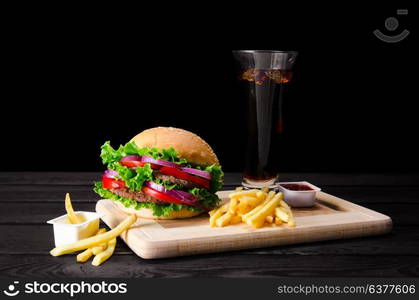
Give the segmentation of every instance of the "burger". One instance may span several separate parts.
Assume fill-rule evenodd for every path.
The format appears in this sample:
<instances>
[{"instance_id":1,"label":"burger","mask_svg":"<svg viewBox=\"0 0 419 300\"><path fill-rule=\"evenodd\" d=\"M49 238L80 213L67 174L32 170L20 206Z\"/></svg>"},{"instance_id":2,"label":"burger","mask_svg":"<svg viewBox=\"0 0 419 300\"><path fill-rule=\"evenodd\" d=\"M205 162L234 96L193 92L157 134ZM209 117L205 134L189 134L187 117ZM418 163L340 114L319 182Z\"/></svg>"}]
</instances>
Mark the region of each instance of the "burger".
<instances>
[{"instance_id":1,"label":"burger","mask_svg":"<svg viewBox=\"0 0 419 300\"><path fill-rule=\"evenodd\" d=\"M191 132L181 129L169 127L156 127L141 132L124 145L116 149L112 147L109 141L105 142L101 147L101 159L107 170L103 173L101 182L96 182L94 191L102 197L115 201L120 209L128 213L134 213L139 217L155 219L172 219L193 217L216 207L220 200L215 193L223 186L223 173L217 157L210 146L199 136Z\"/></svg>"}]
</instances>

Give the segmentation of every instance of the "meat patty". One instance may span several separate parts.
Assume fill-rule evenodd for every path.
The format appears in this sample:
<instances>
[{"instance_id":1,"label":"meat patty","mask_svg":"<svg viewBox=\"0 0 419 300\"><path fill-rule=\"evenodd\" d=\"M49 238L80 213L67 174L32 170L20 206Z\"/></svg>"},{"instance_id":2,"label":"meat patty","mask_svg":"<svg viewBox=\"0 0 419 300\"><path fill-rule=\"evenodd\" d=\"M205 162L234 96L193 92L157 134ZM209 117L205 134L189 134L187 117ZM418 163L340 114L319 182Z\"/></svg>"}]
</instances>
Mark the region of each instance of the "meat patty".
<instances>
[{"instance_id":1,"label":"meat patty","mask_svg":"<svg viewBox=\"0 0 419 300\"><path fill-rule=\"evenodd\" d=\"M116 188L114 189L110 189L111 192L122 197L135 200L139 202L150 202L160 204L165 203L151 196L140 191L133 191L127 188Z\"/></svg>"},{"instance_id":2,"label":"meat patty","mask_svg":"<svg viewBox=\"0 0 419 300\"><path fill-rule=\"evenodd\" d=\"M187 180L174 177L174 176L163 174L157 170L155 170L154 169L153 174L156 179L159 179L167 181L171 183L178 184L184 186L184 187L189 189L191 188L200 187L199 185L193 182L191 182Z\"/></svg>"},{"instance_id":3,"label":"meat patty","mask_svg":"<svg viewBox=\"0 0 419 300\"><path fill-rule=\"evenodd\" d=\"M167 203L160 200L151 196L140 191L133 191L127 188L115 188L113 189L109 189L111 192L122 197L135 200L139 202L149 202L159 204L167 204ZM204 210L209 211L210 209L206 207L204 207L198 203L196 203L195 206ZM202 198L197 198L200 199Z\"/></svg>"}]
</instances>

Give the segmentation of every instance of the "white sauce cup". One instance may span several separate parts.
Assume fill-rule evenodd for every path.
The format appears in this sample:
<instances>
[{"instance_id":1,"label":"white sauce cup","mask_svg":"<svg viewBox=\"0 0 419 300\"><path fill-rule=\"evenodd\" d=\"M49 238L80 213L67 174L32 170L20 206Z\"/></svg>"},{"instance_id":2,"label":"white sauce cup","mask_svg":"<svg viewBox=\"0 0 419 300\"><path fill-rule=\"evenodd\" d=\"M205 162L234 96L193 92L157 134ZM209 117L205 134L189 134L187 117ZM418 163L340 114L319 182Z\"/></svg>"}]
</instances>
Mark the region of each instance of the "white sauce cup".
<instances>
[{"instance_id":1,"label":"white sauce cup","mask_svg":"<svg viewBox=\"0 0 419 300\"><path fill-rule=\"evenodd\" d=\"M52 224L54 233L55 246L58 246L75 242L82 239L90 237L97 233L99 227L100 219L102 215L95 212L78 211L74 213L84 222L77 224L71 224L68 219L68 215L66 214L51 220L47 221L48 224Z\"/></svg>"},{"instance_id":2,"label":"white sauce cup","mask_svg":"<svg viewBox=\"0 0 419 300\"><path fill-rule=\"evenodd\" d=\"M298 182L281 182L277 183L277 188L282 192L284 197L284 201L292 207L310 207L314 205L316 198L316 193L321 190L321 189L305 181L300 181ZM289 184L304 185L309 186L312 190L294 190L288 189L281 185L285 185Z\"/></svg>"}]
</instances>

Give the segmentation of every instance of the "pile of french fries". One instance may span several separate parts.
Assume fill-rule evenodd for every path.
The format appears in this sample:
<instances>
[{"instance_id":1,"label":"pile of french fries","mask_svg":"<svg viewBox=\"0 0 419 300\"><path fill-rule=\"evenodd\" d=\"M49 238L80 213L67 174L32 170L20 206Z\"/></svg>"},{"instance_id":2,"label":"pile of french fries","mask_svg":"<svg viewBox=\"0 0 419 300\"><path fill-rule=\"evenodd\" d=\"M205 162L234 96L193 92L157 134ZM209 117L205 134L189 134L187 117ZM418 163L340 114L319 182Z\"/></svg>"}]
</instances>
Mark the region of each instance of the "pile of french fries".
<instances>
[{"instance_id":1,"label":"pile of french fries","mask_svg":"<svg viewBox=\"0 0 419 300\"><path fill-rule=\"evenodd\" d=\"M281 192L276 193L265 189L260 190L256 189L246 190L242 190L242 188L237 188L235 192L229 194L229 201L221 206L209 212L210 216L210 227L221 227L241 223L246 223L254 228L260 228L266 225L275 226L286 223L288 227L295 227L296 225L291 209L283 199L283 196Z\"/></svg>"},{"instance_id":2,"label":"pile of french fries","mask_svg":"<svg viewBox=\"0 0 419 300\"><path fill-rule=\"evenodd\" d=\"M104 262L111 257L114 252L116 244L116 238L133 224L135 223L137 218L136 215L130 215L117 226L113 229L107 232L105 228L100 228L95 236L80 240L74 243L69 244L56 247L50 251L50 255L57 256L82 250L85 250L76 256L77 262L86 262L91 256L96 255L92 261L92 265L97 266L101 265ZM77 224L82 222L74 212L69 194L67 192L65 202L65 206L68 216L68 221L72 224Z\"/></svg>"}]
</instances>

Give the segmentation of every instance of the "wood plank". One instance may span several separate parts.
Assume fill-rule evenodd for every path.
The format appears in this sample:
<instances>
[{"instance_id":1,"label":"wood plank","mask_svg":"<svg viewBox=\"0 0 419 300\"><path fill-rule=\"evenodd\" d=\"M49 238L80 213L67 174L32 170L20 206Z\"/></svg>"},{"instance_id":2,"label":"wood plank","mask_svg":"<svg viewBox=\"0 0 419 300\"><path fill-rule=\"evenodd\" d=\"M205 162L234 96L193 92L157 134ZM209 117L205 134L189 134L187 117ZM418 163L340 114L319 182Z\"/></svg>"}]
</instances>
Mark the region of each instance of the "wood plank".
<instances>
[{"instance_id":1,"label":"wood plank","mask_svg":"<svg viewBox=\"0 0 419 300\"><path fill-rule=\"evenodd\" d=\"M95 202L101 198L93 191L93 184L89 185L44 185L0 185L0 202L41 202L39 203L48 202L62 202L67 192L71 194L72 198L72 202ZM225 186L222 189L230 189L233 187Z\"/></svg>"},{"instance_id":2,"label":"wood plank","mask_svg":"<svg viewBox=\"0 0 419 300\"><path fill-rule=\"evenodd\" d=\"M94 181L101 177L101 172L0 172L0 184L15 184L19 185L24 184L34 184L32 185L41 184L66 185L90 185Z\"/></svg>"},{"instance_id":3,"label":"wood plank","mask_svg":"<svg viewBox=\"0 0 419 300\"><path fill-rule=\"evenodd\" d=\"M311 182L316 185L323 186L381 186L419 186L419 173L393 173L389 174L379 173L365 173L361 174L355 173L282 173L280 176L280 181L294 181L305 180ZM100 178L101 172L0 172L0 184L44 184L67 185L89 185L94 181ZM241 173L231 173L229 172L225 174L225 183L228 185L238 185L241 181Z\"/></svg>"},{"instance_id":4,"label":"wood plank","mask_svg":"<svg viewBox=\"0 0 419 300\"><path fill-rule=\"evenodd\" d=\"M319 186L375 186L379 187L392 186L419 186L419 173L406 173L402 174L390 173L361 173L363 174L355 173L286 173L284 174L280 174L279 181L307 181Z\"/></svg>"},{"instance_id":5,"label":"wood plank","mask_svg":"<svg viewBox=\"0 0 419 300\"><path fill-rule=\"evenodd\" d=\"M24 202L39 203L52 202L63 203L66 192L70 193L73 202L96 202L100 197L93 190L93 185L87 186L89 185L0 185L0 202L9 202L13 203L18 202L20 203Z\"/></svg>"},{"instance_id":6,"label":"wood plank","mask_svg":"<svg viewBox=\"0 0 419 300\"><path fill-rule=\"evenodd\" d=\"M48 202L63 202L65 193L68 192L72 195L72 202L95 202L100 198L97 194L93 192L93 185L6 185L0 185L0 202L37 202L41 203ZM348 200L355 203L365 204L366 203L395 203L402 204L418 202L419 187L409 186L405 187L397 186L387 186L378 188L369 186L325 186L327 187L319 186L326 192ZM224 190L233 188L225 185Z\"/></svg>"},{"instance_id":7,"label":"wood plank","mask_svg":"<svg viewBox=\"0 0 419 300\"><path fill-rule=\"evenodd\" d=\"M337 240L311 243L296 245L291 245L279 247L275 247L241 251L240 253L258 255L264 254L269 255L269 254L314 255L321 257L329 255L375 255L379 256L386 255L402 256L407 255L418 255L419 241L413 241L416 237L416 226L398 226L390 233L386 235L366 237L343 240Z\"/></svg>"},{"instance_id":8,"label":"wood plank","mask_svg":"<svg viewBox=\"0 0 419 300\"><path fill-rule=\"evenodd\" d=\"M398 203L390 204L376 204L370 203L372 204L365 204L364 207L377 211L381 213L389 216L392 218L393 222L396 226L401 225L406 225L419 226L419 219L416 213L419 209L419 203L415 203L397 204Z\"/></svg>"},{"instance_id":9,"label":"wood plank","mask_svg":"<svg viewBox=\"0 0 419 300\"><path fill-rule=\"evenodd\" d=\"M417 255L419 247L419 228L416 226L398 226L393 229L392 233L385 235L351 239L309 243L305 244L289 245L240 251L236 253L243 253L255 255L264 254L299 255L392 255L400 256L403 255ZM20 257L16 254L35 255L49 255L49 251L54 247L53 238L53 230L51 225L0 225L0 254L14 254L17 261ZM116 253L123 255L134 255L132 251L127 247L123 241L118 240ZM224 256L224 253L210 255L211 257ZM157 260L163 263L165 260ZM189 259L184 257L185 262Z\"/></svg>"},{"instance_id":10,"label":"wood plank","mask_svg":"<svg viewBox=\"0 0 419 300\"><path fill-rule=\"evenodd\" d=\"M398 186L384 186L379 188L372 186L358 186L346 187L340 186L342 187L323 187L322 191L327 193L332 194L345 199L354 203L359 203L363 204L368 203L417 203L419 192L419 187L412 187L408 186L404 187Z\"/></svg>"},{"instance_id":11,"label":"wood plank","mask_svg":"<svg viewBox=\"0 0 419 300\"><path fill-rule=\"evenodd\" d=\"M6 255L0 255L0 276L13 277L46 277L79 278L124 278L143 277L147 278L212 277L253 278L274 277L314 277L318 276L327 277L412 277L419 276L419 256L382 256L368 255L364 256L342 255L329 255L322 257L310 255L247 255L236 253L227 253L216 256L204 256L185 258L176 258L161 260L143 260L131 255L116 255L99 267L95 267L88 263L80 264L76 263L72 254L60 257L29 255L24 256Z\"/></svg>"},{"instance_id":12,"label":"wood plank","mask_svg":"<svg viewBox=\"0 0 419 300\"><path fill-rule=\"evenodd\" d=\"M0 224L35 224L44 225L47 221L65 214L64 200L60 202L46 203L18 203L20 202L12 203L0 203ZM95 203L75 203L72 204L75 211L88 211L95 212Z\"/></svg>"}]
</instances>

